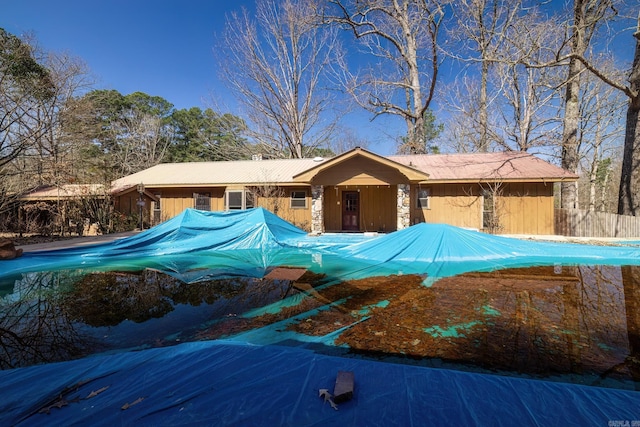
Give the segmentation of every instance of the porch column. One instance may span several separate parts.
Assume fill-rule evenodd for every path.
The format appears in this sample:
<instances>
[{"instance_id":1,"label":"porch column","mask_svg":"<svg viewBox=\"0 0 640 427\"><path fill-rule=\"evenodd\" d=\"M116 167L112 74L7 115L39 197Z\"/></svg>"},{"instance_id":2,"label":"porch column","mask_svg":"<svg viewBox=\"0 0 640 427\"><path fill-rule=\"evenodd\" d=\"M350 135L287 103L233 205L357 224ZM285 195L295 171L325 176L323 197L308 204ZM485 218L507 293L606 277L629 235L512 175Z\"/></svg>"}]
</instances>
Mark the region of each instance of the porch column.
<instances>
[{"instance_id":1,"label":"porch column","mask_svg":"<svg viewBox=\"0 0 640 427\"><path fill-rule=\"evenodd\" d=\"M324 222L323 201L324 187L321 185L315 185L311 187L312 196L311 207L312 212L311 213L312 217L311 222L311 233L319 234L324 232Z\"/></svg>"},{"instance_id":2,"label":"porch column","mask_svg":"<svg viewBox=\"0 0 640 427\"><path fill-rule=\"evenodd\" d=\"M397 184L397 230L401 230L410 227L410 184Z\"/></svg>"}]
</instances>

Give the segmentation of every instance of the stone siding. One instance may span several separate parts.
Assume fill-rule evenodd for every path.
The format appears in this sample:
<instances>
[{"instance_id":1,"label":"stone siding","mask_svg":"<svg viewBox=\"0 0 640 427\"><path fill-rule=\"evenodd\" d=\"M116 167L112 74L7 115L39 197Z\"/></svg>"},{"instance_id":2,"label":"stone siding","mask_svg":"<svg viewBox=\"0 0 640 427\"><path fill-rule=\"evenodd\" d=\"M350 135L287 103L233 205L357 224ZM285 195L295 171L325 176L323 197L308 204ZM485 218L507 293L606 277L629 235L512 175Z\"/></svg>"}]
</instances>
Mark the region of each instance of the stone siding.
<instances>
[{"instance_id":1,"label":"stone siding","mask_svg":"<svg viewBox=\"0 0 640 427\"><path fill-rule=\"evenodd\" d=\"M323 205L324 187L320 185L316 185L311 188L312 197L311 206L311 213L312 217L311 224L311 233L319 234L324 232L324 216Z\"/></svg>"},{"instance_id":2,"label":"stone siding","mask_svg":"<svg viewBox=\"0 0 640 427\"><path fill-rule=\"evenodd\" d=\"M401 230L410 227L410 184L398 184L397 189L397 230Z\"/></svg>"}]
</instances>

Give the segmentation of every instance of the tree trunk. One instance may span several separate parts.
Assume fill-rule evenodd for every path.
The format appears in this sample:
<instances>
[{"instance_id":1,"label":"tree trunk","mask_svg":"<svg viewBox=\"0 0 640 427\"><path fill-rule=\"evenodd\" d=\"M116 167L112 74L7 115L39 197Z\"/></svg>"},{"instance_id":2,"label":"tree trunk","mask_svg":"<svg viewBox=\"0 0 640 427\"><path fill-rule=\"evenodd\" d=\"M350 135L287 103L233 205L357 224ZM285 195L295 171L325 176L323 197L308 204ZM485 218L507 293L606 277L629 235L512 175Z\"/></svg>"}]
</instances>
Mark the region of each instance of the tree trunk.
<instances>
[{"instance_id":1,"label":"tree trunk","mask_svg":"<svg viewBox=\"0 0 640 427\"><path fill-rule=\"evenodd\" d=\"M489 147L488 140L488 120L487 91L489 68L489 63L487 59L483 57L481 74L481 87L479 103L479 115L480 137L479 152L488 152ZM483 56L486 54L483 51Z\"/></svg>"},{"instance_id":2,"label":"tree trunk","mask_svg":"<svg viewBox=\"0 0 640 427\"><path fill-rule=\"evenodd\" d=\"M635 94L630 100L626 120L626 128L623 157L621 176L618 201L618 214L625 215L637 215L640 211L638 196L640 188L640 96L640 17L638 23L638 30L634 35L636 42L634 59L631 74L629 79L631 92Z\"/></svg>"},{"instance_id":3,"label":"tree trunk","mask_svg":"<svg viewBox=\"0 0 640 427\"><path fill-rule=\"evenodd\" d=\"M575 58L571 58L568 71L565 101L565 109L562 145L562 167L572 173L576 173L578 168L578 129L580 113L579 103L580 81L580 74L583 69L582 63ZM574 0L574 17L571 52L575 54L582 54L586 49L584 37L584 20L582 0ZM567 209L578 208L577 199L577 182L561 183L561 207Z\"/></svg>"},{"instance_id":4,"label":"tree trunk","mask_svg":"<svg viewBox=\"0 0 640 427\"><path fill-rule=\"evenodd\" d=\"M596 211L596 187L597 175L599 167L599 163L597 154L596 154L593 161L592 166L589 177L589 211Z\"/></svg>"}]
</instances>

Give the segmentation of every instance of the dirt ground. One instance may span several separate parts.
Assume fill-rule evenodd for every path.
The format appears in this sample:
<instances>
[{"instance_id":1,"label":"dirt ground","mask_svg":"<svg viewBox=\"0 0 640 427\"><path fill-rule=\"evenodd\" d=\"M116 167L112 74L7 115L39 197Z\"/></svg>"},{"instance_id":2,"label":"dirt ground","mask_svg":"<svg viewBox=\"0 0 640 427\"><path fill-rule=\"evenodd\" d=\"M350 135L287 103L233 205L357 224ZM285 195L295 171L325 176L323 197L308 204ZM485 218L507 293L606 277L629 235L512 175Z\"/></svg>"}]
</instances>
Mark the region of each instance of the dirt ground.
<instances>
[{"instance_id":1,"label":"dirt ground","mask_svg":"<svg viewBox=\"0 0 640 427\"><path fill-rule=\"evenodd\" d=\"M70 235L66 236L52 235L47 236L36 234L24 234L21 236L17 233L4 233L0 233L0 238L6 238L12 240L16 246L21 246L45 243L56 242L63 242L67 240L79 237L81 236L76 235Z\"/></svg>"}]
</instances>

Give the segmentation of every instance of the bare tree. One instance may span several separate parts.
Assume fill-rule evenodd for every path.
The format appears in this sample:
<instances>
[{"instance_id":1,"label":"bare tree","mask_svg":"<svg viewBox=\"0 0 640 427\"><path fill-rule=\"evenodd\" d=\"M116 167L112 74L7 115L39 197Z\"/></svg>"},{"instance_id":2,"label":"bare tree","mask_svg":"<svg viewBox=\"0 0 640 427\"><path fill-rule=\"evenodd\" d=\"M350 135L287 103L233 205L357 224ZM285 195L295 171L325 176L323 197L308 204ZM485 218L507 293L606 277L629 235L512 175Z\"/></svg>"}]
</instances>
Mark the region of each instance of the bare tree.
<instances>
[{"instance_id":1,"label":"bare tree","mask_svg":"<svg viewBox=\"0 0 640 427\"><path fill-rule=\"evenodd\" d=\"M488 151L490 146L489 130L489 75L490 67L498 61L506 49L506 41L513 32L513 28L521 28L517 23L523 10L522 0L461 0L456 2L456 6L453 10L456 20L456 25L453 30L449 32L453 39L461 43L459 47L462 51L462 56L454 55L463 62L480 63L480 87L478 91L478 100L477 119L479 136L477 146L479 151L484 152ZM468 56L463 52L472 52Z\"/></svg>"},{"instance_id":2,"label":"bare tree","mask_svg":"<svg viewBox=\"0 0 640 427\"><path fill-rule=\"evenodd\" d=\"M495 113L498 130L494 130L493 134L500 133L503 138L494 138L501 150L529 151L534 148L554 147L554 140L559 128L557 105L558 93L555 86L558 82L557 69L552 68L544 69L530 69L518 64L511 64L501 63L494 68L496 83L502 87L500 104L491 110Z\"/></svg>"},{"instance_id":3,"label":"bare tree","mask_svg":"<svg viewBox=\"0 0 640 427\"><path fill-rule=\"evenodd\" d=\"M39 184L58 185L76 181L77 155L76 151L79 144L64 133L63 124L73 99L87 89L93 82L89 77L87 65L79 59L66 54L52 53L44 53L41 62L48 68L53 84L53 96L39 104L35 113L47 130L40 135L30 153L33 160L34 176L24 178Z\"/></svg>"},{"instance_id":4,"label":"bare tree","mask_svg":"<svg viewBox=\"0 0 640 427\"><path fill-rule=\"evenodd\" d=\"M221 41L220 56L221 74L245 108L251 125L249 132L267 153L275 156L302 157L315 148L325 146L339 117L330 113L330 109L335 107L330 91L322 90L329 65L336 61L335 56L338 52L336 31L318 24L316 17L317 6L315 0L258 0L254 22L246 9L240 14L232 14L228 19L225 31Z\"/></svg>"},{"instance_id":5,"label":"bare tree","mask_svg":"<svg viewBox=\"0 0 640 427\"><path fill-rule=\"evenodd\" d=\"M10 34L0 27L0 189L0 212L6 209L13 203L15 198L29 183L19 175L19 171L14 167L16 162L26 163L26 155L38 139L48 132L50 123L41 120L38 116L40 105L54 96L54 86L49 70L37 60L34 49L29 42Z\"/></svg>"},{"instance_id":6,"label":"bare tree","mask_svg":"<svg viewBox=\"0 0 640 427\"><path fill-rule=\"evenodd\" d=\"M459 29L453 34L472 41L473 46L462 45L456 58L463 63L481 64L480 73L471 66L462 79L458 79L444 91L445 108L457 112L448 125L465 137L464 151L512 150L527 151L535 147L553 147L558 126L558 87L562 81L557 68L526 68L521 62L538 62L553 59L552 52L546 46L557 44L559 37L555 22L542 17L533 9L525 9L521 2L486 2L480 0L469 3L476 9L462 13L458 18ZM489 13L484 10L488 5L492 6ZM509 7L516 9L520 14L514 13ZM491 18L485 21L485 13Z\"/></svg>"},{"instance_id":7,"label":"bare tree","mask_svg":"<svg viewBox=\"0 0 640 427\"><path fill-rule=\"evenodd\" d=\"M53 83L49 72L46 67L38 62L33 48L28 41L24 41L0 28L0 166L4 165L22 154L46 130L33 114L40 102L53 97Z\"/></svg>"},{"instance_id":8,"label":"bare tree","mask_svg":"<svg viewBox=\"0 0 640 427\"><path fill-rule=\"evenodd\" d=\"M114 152L114 159L120 170L120 174L125 175L137 172L160 163L165 154L171 139L170 134L170 128L164 124L161 118L145 112L132 110L129 114L121 119L113 129L115 133L113 137L119 139L119 149Z\"/></svg>"},{"instance_id":9,"label":"bare tree","mask_svg":"<svg viewBox=\"0 0 640 427\"><path fill-rule=\"evenodd\" d=\"M325 21L346 27L362 44L372 59L370 68L358 73L350 72L346 63L342 63L343 84L359 105L373 113L375 117L385 114L396 115L405 121L407 128L407 144L411 146L410 152L419 153L426 151L424 120L434 96L439 69L439 34L444 14L443 5L440 1L380 0L361 1L355 0L330 0L324 15Z\"/></svg>"},{"instance_id":10,"label":"bare tree","mask_svg":"<svg viewBox=\"0 0 640 427\"><path fill-rule=\"evenodd\" d=\"M573 65L581 71L574 75L570 71L568 82L575 82L583 71L587 71L612 87L624 93L629 100L626 119L624 148L618 200L618 214L637 215L640 211L640 201L636 196L640 191L640 126L638 122L640 118L640 15L634 36L635 40L635 52L633 62L627 84L599 68L597 63L591 58L586 55L588 44L580 44L585 50L574 48L568 53L564 54L559 53L556 59L548 63L534 65L539 67L565 65L578 61L579 65ZM574 102L578 95L575 88L567 88L566 102L570 104L569 109L569 119L565 119L565 127L563 144L563 161L563 166L570 170L577 153L576 149L578 126L575 117L579 112L574 112ZM575 187L564 186L562 189L563 207L575 207L576 194ZM612 7L612 3L601 4L597 2L589 2L585 4L580 0L576 0L577 5L574 9L578 14L583 6L590 10L599 7ZM592 12L584 23L591 31L596 24L605 22L605 18ZM592 34L588 33L588 41Z\"/></svg>"},{"instance_id":11,"label":"bare tree","mask_svg":"<svg viewBox=\"0 0 640 427\"><path fill-rule=\"evenodd\" d=\"M352 128L344 127L337 127L337 133L338 137L335 137L330 145L330 147L334 153L338 154L343 153L347 151L356 147L367 148L369 144L369 142L361 136L358 135Z\"/></svg>"},{"instance_id":12,"label":"bare tree","mask_svg":"<svg viewBox=\"0 0 640 427\"><path fill-rule=\"evenodd\" d=\"M625 214L638 215L640 212L640 200L637 198L640 191L640 17L639 15L637 29L634 35L636 42L634 58L629 81L629 86L619 87L629 97L629 101L626 120L626 127L622 168L618 200L618 214Z\"/></svg>"},{"instance_id":13,"label":"bare tree","mask_svg":"<svg viewBox=\"0 0 640 427\"><path fill-rule=\"evenodd\" d=\"M579 96L581 85L581 76L585 67L579 58L584 56L599 25L602 25L609 12L613 10L612 0L574 0L573 7L573 19L569 41L570 51L566 81L564 124L562 140L562 167L572 172L577 173L579 161L578 148L578 132L580 117L580 101ZM578 208L577 186L576 182L561 183L561 207L566 208Z\"/></svg>"},{"instance_id":14,"label":"bare tree","mask_svg":"<svg viewBox=\"0 0 640 427\"><path fill-rule=\"evenodd\" d=\"M486 137L489 145L488 149L492 150L503 140L503 136L495 119L496 115L488 114L487 123L481 123L480 119L481 115L480 88L477 79L465 75L442 88L438 90L440 102L444 110L450 113L445 125L443 134L438 142L445 150L460 153L471 153L480 151L482 135ZM489 104L495 108L499 103L492 98ZM496 92L494 98L500 95Z\"/></svg>"},{"instance_id":15,"label":"bare tree","mask_svg":"<svg viewBox=\"0 0 640 427\"><path fill-rule=\"evenodd\" d=\"M625 100L622 93L609 86L591 74L587 74L583 77L580 110L581 119L578 136L578 151L580 158L580 170L584 173L586 182L585 191L579 191L578 199L587 201L589 210L610 211L608 200L617 195L618 188L613 188L612 174L614 165L612 158L619 156L620 142L623 137L623 123ZM600 68L607 71L607 75L614 76L622 73L617 70L611 59L606 57ZM620 74L619 79L623 78Z\"/></svg>"}]
</instances>

